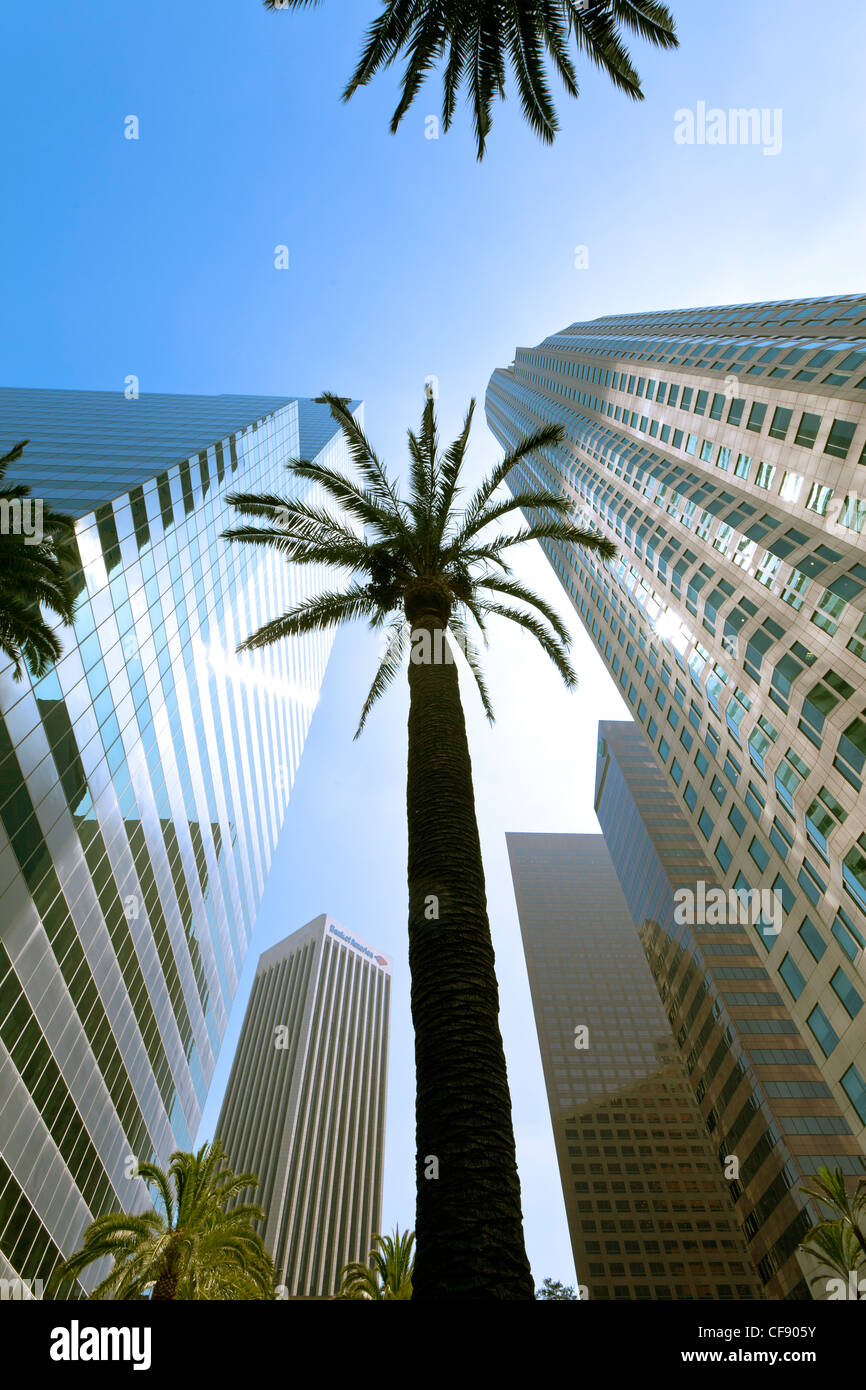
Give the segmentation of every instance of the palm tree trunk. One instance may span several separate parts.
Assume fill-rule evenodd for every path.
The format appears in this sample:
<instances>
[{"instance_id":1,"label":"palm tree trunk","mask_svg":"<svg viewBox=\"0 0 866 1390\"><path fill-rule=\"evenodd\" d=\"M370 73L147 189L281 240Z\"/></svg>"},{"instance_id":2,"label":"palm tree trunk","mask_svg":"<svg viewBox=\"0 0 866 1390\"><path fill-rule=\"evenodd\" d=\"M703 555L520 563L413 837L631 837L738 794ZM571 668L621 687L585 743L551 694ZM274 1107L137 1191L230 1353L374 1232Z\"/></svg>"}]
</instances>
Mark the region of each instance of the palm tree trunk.
<instances>
[{"instance_id":1,"label":"palm tree trunk","mask_svg":"<svg viewBox=\"0 0 866 1390\"><path fill-rule=\"evenodd\" d=\"M506 1067L498 1020L499 1005L467 740L455 664L447 660L442 616L421 603L409 616L412 629L407 797L408 823L409 954L416 1063L417 1248L412 1299L532 1299L535 1295L524 1243L520 1195Z\"/></svg>"},{"instance_id":2,"label":"palm tree trunk","mask_svg":"<svg viewBox=\"0 0 866 1390\"><path fill-rule=\"evenodd\" d=\"M174 1300L176 1297L178 1280L175 1273L163 1271L154 1285L152 1296L152 1301Z\"/></svg>"},{"instance_id":3,"label":"palm tree trunk","mask_svg":"<svg viewBox=\"0 0 866 1390\"><path fill-rule=\"evenodd\" d=\"M178 1281L178 1273L176 1248L172 1240L161 1265L159 1275L153 1287L152 1301L164 1301L175 1300L177 1296Z\"/></svg>"}]
</instances>

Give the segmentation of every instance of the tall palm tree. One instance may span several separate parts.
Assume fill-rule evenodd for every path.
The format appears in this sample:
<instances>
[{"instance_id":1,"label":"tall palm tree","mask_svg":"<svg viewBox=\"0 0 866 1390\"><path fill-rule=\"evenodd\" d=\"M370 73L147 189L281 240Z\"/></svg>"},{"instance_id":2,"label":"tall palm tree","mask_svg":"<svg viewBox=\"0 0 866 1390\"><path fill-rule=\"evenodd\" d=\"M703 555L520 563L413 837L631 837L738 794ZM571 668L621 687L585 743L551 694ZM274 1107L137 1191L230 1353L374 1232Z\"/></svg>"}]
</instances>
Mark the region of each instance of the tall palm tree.
<instances>
[{"instance_id":1,"label":"tall palm tree","mask_svg":"<svg viewBox=\"0 0 866 1390\"><path fill-rule=\"evenodd\" d=\"M415 1239L414 1232L400 1233L398 1225L393 1236L382 1236L377 1234L372 1237L373 1245L369 1255L369 1264L351 1263L343 1267L340 1278L340 1290L336 1296L337 1300L409 1300L412 1296L412 1280L415 1260L412 1251Z\"/></svg>"},{"instance_id":2,"label":"tall palm tree","mask_svg":"<svg viewBox=\"0 0 866 1390\"><path fill-rule=\"evenodd\" d=\"M21 681L26 663L35 677L41 677L62 653L61 641L42 613L43 607L57 615L65 626L71 623L78 589L71 574L78 565L72 518L45 508L39 499L31 499L28 485L6 483L5 476L9 466L19 460L28 441L24 439L0 457L0 654L12 660L14 680ZM20 524L29 509L31 530ZM33 501L39 510L32 511Z\"/></svg>"},{"instance_id":3,"label":"tall palm tree","mask_svg":"<svg viewBox=\"0 0 866 1390\"><path fill-rule=\"evenodd\" d=\"M334 565L353 575L345 587L307 600L249 635L239 650L255 650L287 638L364 618L373 629L387 629L389 640L363 708L356 738L375 702L397 675L409 651L408 810L409 957L416 1060L416 1265L413 1298L534 1298L525 1251L509 1092L498 1020L498 998L467 738L449 632L468 662L490 722L494 715L477 652L466 625L470 618L484 637L490 616L508 618L536 638L569 687L577 681L568 657L569 632L554 610L513 576L506 557L513 546L544 538L613 555L613 544L567 520L568 503L556 492L522 488L503 501L494 496L519 461L559 442L563 428L550 425L525 439L496 466L460 511L456 505L474 408L471 402L461 434L443 454L439 450L433 399L425 403L420 432L408 431L410 492L404 501L349 409L332 393L325 396L361 478L359 482L319 462L293 460L286 465L294 478L314 483L343 511L276 495L233 494L229 498L241 515L266 523L241 525L224 533L232 541L272 548L293 563ZM523 508L528 523L511 534L487 529Z\"/></svg>"},{"instance_id":4,"label":"tall palm tree","mask_svg":"<svg viewBox=\"0 0 866 1390\"><path fill-rule=\"evenodd\" d=\"M447 57L443 77L442 125L449 130L461 86L466 88L472 106L478 157L482 160L491 126L494 100L505 97L506 66L511 65L525 118L542 140L551 144L559 126L545 68L547 56L570 97L579 97L576 71L569 53L570 41L592 62L606 72L613 84L632 99L643 100L640 80L620 34L623 27L665 50L678 45L673 17L666 5L655 0L383 0L383 10L369 28L366 44L355 71L343 93L344 102L405 51L407 58L400 101L390 123L394 133L433 67ZM263 0L269 10L296 9L318 4L321 0Z\"/></svg>"},{"instance_id":5,"label":"tall palm tree","mask_svg":"<svg viewBox=\"0 0 866 1390\"><path fill-rule=\"evenodd\" d=\"M233 1175L219 1142L204 1145L196 1154L179 1151L172 1155L168 1172L153 1163L140 1163L135 1174L156 1192L155 1208L140 1215L113 1212L99 1217L87 1228L82 1248L59 1266L52 1277L52 1285L78 1277L90 1264L111 1256L114 1266L90 1296L95 1299L138 1299L150 1294L154 1301L206 1299L271 1300L276 1296L272 1261L252 1223L265 1219L261 1209L248 1204L228 1205L241 1191L258 1185L256 1174Z\"/></svg>"}]
</instances>

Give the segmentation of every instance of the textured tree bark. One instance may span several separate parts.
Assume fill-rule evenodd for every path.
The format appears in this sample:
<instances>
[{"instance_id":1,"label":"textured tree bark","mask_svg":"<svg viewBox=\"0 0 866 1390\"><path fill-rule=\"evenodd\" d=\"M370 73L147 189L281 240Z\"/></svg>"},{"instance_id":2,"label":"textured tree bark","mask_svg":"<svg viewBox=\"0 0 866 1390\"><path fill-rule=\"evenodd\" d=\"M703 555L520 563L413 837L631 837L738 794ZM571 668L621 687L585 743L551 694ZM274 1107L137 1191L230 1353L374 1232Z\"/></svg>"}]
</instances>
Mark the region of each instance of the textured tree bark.
<instances>
[{"instance_id":1,"label":"textured tree bark","mask_svg":"<svg viewBox=\"0 0 866 1390\"><path fill-rule=\"evenodd\" d=\"M163 1271L154 1285L152 1297L152 1301L176 1300L178 1280L175 1273Z\"/></svg>"},{"instance_id":2,"label":"textured tree bark","mask_svg":"<svg viewBox=\"0 0 866 1390\"><path fill-rule=\"evenodd\" d=\"M160 1273L153 1287L152 1301L164 1301L175 1300L177 1296L178 1280L177 1255L175 1237L170 1242L164 1259L162 1263Z\"/></svg>"},{"instance_id":3,"label":"textured tree bark","mask_svg":"<svg viewBox=\"0 0 866 1390\"><path fill-rule=\"evenodd\" d=\"M409 945L412 1014L415 1034L417 1179L416 1256L412 1297L419 1300L534 1299L534 1289L524 1243L521 1204L506 1067L498 1020L499 1004L467 739L455 663L445 660L444 622L434 605L420 604L408 615L412 628L407 797L408 823Z\"/></svg>"}]
</instances>

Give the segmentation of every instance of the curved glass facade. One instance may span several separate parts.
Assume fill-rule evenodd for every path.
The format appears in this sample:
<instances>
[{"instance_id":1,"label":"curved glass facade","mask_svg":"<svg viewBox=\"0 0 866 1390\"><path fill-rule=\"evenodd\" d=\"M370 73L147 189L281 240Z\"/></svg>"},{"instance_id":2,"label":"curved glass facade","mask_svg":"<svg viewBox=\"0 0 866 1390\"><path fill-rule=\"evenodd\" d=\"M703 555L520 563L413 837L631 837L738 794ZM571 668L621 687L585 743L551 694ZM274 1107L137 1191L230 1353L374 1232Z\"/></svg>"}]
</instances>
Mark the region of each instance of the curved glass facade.
<instances>
[{"instance_id":1,"label":"curved glass facade","mask_svg":"<svg viewBox=\"0 0 866 1390\"><path fill-rule=\"evenodd\" d=\"M861 1146L866 1140L866 807L862 791L866 763L866 569L863 552L866 499L866 295L613 316L571 325L533 348L518 348L512 366L494 372L487 391L487 419L498 440L508 447L545 422L564 424L565 440L514 469L514 488L549 487L570 499L575 519L615 541L620 552L613 562L545 541L547 556L647 740L678 804L724 888L778 894L784 913L778 934L753 933L753 941L803 1037L816 1044L823 1076Z\"/></svg>"},{"instance_id":2,"label":"curved glass facade","mask_svg":"<svg viewBox=\"0 0 866 1390\"><path fill-rule=\"evenodd\" d=\"M136 1162L191 1147L329 654L330 637L316 634L241 658L236 644L261 623L323 587L325 572L292 567L263 549L230 545L218 537L237 517L224 499L231 490L286 492L285 460L301 453L341 465L344 451L327 407L286 398L151 396L130 400L111 392L0 391L0 451L25 437L31 441L15 469L37 498L76 517L80 592L73 629L62 629L63 657L43 679L14 682L7 666L0 677L0 1276L46 1281L60 1255L71 1254L94 1215L114 1209L137 1210L150 1203L141 1183L129 1176Z\"/></svg>"}]
</instances>

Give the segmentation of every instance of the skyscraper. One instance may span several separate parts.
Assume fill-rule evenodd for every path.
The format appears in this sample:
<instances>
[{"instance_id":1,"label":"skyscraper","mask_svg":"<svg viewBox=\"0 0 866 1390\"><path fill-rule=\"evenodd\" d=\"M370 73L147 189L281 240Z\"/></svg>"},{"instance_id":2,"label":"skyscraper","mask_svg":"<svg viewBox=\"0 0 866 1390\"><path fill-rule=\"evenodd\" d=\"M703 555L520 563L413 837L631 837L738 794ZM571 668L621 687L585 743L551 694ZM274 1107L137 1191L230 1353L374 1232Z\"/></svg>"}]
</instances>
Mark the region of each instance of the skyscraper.
<instances>
[{"instance_id":1,"label":"skyscraper","mask_svg":"<svg viewBox=\"0 0 866 1390\"><path fill-rule=\"evenodd\" d=\"M821 1055L810 1034L801 1033L755 939L759 932L772 937L779 925L770 901L723 890L639 729L633 723L601 722L596 785L596 809L610 855L620 881L715 1152L717 1172L725 1171L736 1217L768 1297L807 1298L815 1264L797 1251L800 1241L821 1214L802 1194L801 1183L821 1166L838 1167L854 1178L866 1172L859 1145L817 1063Z\"/></svg>"},{"instance_id":2,"label":"skyscraper","mask_svg":"<svg viewBox=\"0 0 866 1390\"><path fill-rule=\"evenodd\" d=\"M334 1296L343 1264L367 1260L373 1234L379 1232L381 1217L391 970L390 961L324 914L261 955L216 1132L236 1172L256 1172L261 1184L251 1197L267 1214L262 1236L274 1259L279 1283L290 1297Z\"/></svg>"},{"instance_id":3,"label":"skyscraper","mask_svg":"<svg viewBox=\"0 0 866 1390\"><path fill-rule=\"evenodd\" d=\"M817 1059L838 1106L862 1141L866 1133L866 799L861 795L866 757L866 568L861 537L866 511L861 473L866 454L866 296L844 297L606 317L572 325L533 348L519 348L511 367L494 372L487 393L487 420L500 442L509 446L545 421L563 424L565 440L515 468L511 486L554 488L571 501L575 518L617 542L620 555L612 562L548 542L548 557L643 731L674 795L724 887L777 893L784 909L779 934L753 933L771 979Z\"/></svg>"},{"instance_id":4,"label":"skyscraper","mask_svg":"<svg viewBox=\"0 0 866 1390\"><path fill-rule=\"evenodd\" d=\"M591 1299L760 1299L762 1288L731 1208L731 1200L602 835L508 834L507 841L576 1270Z\"/></svg>"},{"instance_id":5,"label":"skyscraper","mask_svg":"<svg viewBox=\"0 0 866 1390\"><path fill-rule=\"evenodd\" d=\"M43 679L13 682L7 664L0 681L0 1275L46 1280L60 1256L72 1253L93 1216L114 1209L136 1210L150 1202L141 1182L129 1176L137 1161L191 1147L329 653L328 638L312 635L251 656L236 656L237 643L264 621L323 586L324 574L291 567L263 549L228 545L218 535L236 516L224 499L230 490L286 491L285 459L306 452L339 464L344 450L326 407L293 398L152 396L133 399L107 392L0 390L0 451L29 438L15 476L31 484L34 498L74 516L81 566L75 628L62 630L63 657Z\"/></svg>"}]
</instances>

